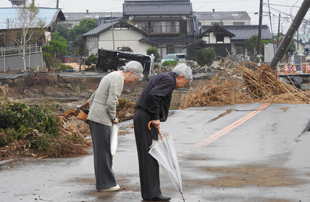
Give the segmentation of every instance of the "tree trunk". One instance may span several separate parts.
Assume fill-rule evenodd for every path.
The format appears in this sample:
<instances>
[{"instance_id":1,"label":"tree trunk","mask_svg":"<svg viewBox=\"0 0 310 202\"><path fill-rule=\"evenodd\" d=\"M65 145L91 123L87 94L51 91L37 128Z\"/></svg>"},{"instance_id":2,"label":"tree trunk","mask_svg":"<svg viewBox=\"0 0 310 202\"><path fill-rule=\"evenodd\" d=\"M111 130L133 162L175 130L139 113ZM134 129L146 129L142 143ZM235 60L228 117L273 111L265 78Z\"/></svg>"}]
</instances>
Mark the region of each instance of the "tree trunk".
<instances>
[{"instance_id":1,"label":"tree trunk","mask_svg":"<svg viewBox=\"0 0 310 202\"><path fill-rule=\"evenodd\" d=\"M51 58L50 69L52 67L54 56L56 54L52 54Z\"/></svg>"},{"instance_id":2,"label":"tree trunk","mask_svg":"<svg viewBox=\"0 0 310 202\"><path fill-rule=\"evenodd\" d=\"M23 47L23 53L22 60L23 58L24 71L26 71L26 67L25 54L25 47Z\"/></svg>"}]
</instances>

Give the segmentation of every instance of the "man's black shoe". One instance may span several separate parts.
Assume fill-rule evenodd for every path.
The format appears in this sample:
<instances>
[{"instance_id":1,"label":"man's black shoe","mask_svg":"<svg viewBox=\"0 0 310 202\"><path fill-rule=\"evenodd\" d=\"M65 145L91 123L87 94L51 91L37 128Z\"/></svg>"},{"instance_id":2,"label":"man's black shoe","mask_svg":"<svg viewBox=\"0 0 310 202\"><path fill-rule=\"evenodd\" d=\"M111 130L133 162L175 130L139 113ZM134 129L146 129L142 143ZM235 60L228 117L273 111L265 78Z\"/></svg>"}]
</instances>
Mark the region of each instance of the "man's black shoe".
<instances>
[{"instance_id":1,"label":"man's black shoe","mask_svg":"<svg viewBox=\"0 0 310 202\"><path fill-rule=\"evenodd\" d=\"M170 201L171 199L171 197L168 197L166 196L161 195L150 199L145 199L145 201Z\"/></svg>"}]
</instances>

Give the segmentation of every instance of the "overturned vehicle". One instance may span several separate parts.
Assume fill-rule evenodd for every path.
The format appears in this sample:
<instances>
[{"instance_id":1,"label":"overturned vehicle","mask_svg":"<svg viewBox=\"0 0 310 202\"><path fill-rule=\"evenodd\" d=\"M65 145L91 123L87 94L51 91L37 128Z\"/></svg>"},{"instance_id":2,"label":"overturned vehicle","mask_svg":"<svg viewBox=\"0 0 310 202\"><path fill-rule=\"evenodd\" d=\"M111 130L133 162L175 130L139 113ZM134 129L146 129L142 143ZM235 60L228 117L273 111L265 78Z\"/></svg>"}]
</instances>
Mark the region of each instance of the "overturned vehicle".
<instances>
[{"instance_id":1,"label":"overturned vehicle","mask_svg":"<svg viewBox=\"0 0 310 202\"><path fill-rule=\"evenodd\" d=\"M99 49L98 52L98 60L96 66L97 71L102 72L106 72L116 70L123 66L128 62L132 60L134 60L140 62L144 68L144 69L143 73L146 78L152 76L154 64L154 57L152 54L151 56L147 55L130 53L131 52L115 51L103 49Z\"/></svg>"}]
</instances>

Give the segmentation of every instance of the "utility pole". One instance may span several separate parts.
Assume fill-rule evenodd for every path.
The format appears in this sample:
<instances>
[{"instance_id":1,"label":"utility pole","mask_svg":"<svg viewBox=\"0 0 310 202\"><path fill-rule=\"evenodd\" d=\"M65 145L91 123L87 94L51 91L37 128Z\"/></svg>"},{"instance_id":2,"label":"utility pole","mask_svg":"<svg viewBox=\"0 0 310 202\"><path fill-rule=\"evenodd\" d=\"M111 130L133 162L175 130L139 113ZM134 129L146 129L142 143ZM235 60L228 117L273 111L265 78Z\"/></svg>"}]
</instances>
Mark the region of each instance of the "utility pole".
<instances>
[{"instance_id":1,"label":"utility pole","mask_svg":"<svg viewBox=\"0 0 310 202\"><path fill-rule=\"evenodd\" d=\"M114 29L113 22L112 11L111 13L111 19L112 29L112 33L113 47L113 52L115 50L115 46L114 35Z\"/></svg>"},{"instance_id":2,"label":"utility pole","mask_svg":"<svg viewBox=\"0 0 310 202\"><path fill-rule=\"evenodd\" d=\"M279 13L279 17L278 26L278 31L277 44L277 50L279 46L280 30L280 23L281 13Z\"/></svg>"},{"instance_id":3,"label":"utility pole","mask_svg":"<svg viewBox=\"0 0 310 202\"><path fill-rule=\"evenodd\" d=\"M303 19L307 12L310 7L310 0L304 0L301 6L292 23L285 36L280 45L275 55L270 64L270 67L274 70L275 70L277 66L279 61L281 61L290 44L293 39L294 35L298 29Z\"/></svg>"},{"instance_id":4,"label":"utility pole","mask_svg":"<svg viewBox=\"0 0 310 202\"><path fill-rule=\"evenodd\" d=\"M263 0L260 0L260 4L259 17L259 26L258 37L257 52L257 63L260 63L261 51L261 35L262 25L262 21L263 5Z\"/></svg>"},{"instance_id":5,"label":"utility pole","mask_svg":"<svg viewBox=\"0 0 310 202\"><path fill-rule=\"evenodd\" d=\"M57 32L57 20L56 18L55 25L55 32ZM59 0L57 0L56 8L59 9Z\"/></svg>"}]
</instances>

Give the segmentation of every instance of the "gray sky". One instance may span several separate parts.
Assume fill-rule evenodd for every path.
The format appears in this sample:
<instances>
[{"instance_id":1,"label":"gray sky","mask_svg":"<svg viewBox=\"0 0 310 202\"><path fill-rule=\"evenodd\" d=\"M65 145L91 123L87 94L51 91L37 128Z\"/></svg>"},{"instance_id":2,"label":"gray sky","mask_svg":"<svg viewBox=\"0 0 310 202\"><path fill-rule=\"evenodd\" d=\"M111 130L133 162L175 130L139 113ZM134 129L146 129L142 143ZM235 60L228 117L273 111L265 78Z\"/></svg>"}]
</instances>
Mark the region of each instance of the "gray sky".
<instances>
[{"instance_id":1,"label":"gray sky","mask_svg":"<svg viewBox=\"0 0 310 202\"><path fill-rule=\"evenodd\" d=\"M276 33L278 28L278 18L280 12L281 14L281 31L286 32L287 28L291 25L292 19L289 15L295 16L303 0L264 0L264 4L263 9L264 12L263 17L263 24L267 24L270 28L270 22L268 2L269 2L270 6L272 29L273 33ZM259 11L259 0L191 0L192 5L194 11L212 11L213 8L216 11L247 11L251 18L251 25L257 25L258 23L259 16L254 13ZM125 0L59 0L59 7L62 8L63 12L83 12L87 10L90 12L122 12L122 7ZM35 0L36 5L42 7L56 7L56 0ZM11 2L8 0L1 0L1 7L12 7ZM310 18L309 11L305 18L308 19Z\"/></svg>"}]
</instances>

